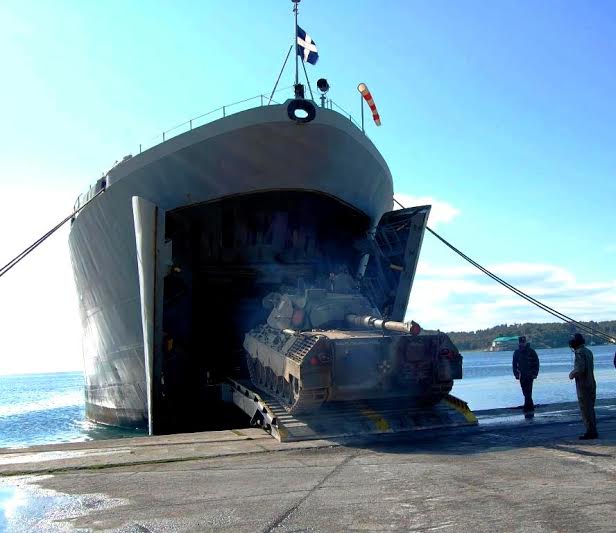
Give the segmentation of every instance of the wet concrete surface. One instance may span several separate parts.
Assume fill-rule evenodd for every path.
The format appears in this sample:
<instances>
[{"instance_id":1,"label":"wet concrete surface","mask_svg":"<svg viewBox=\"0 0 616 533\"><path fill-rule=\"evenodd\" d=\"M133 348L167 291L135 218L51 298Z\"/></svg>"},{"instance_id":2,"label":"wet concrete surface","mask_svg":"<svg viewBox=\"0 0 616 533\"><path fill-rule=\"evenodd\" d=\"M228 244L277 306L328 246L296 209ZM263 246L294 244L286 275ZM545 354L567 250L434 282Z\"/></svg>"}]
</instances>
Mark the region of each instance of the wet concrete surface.
<instances>
[{"instance_id":1,"label":"wet concrete surface","mask_svg":"<svg viewBox=\"0 0 616 533\"><path fill-rule=\"evenodd\" d=\"M616 400L598 402L599 441L578 441L582 428L575 403L539 407L533 419L525 419L520 409L479 412L480 426L361 439L280 443L256 429L116 440L0 451L0 531L116 531L120 532L279 531L616 531Z\"/></svg>"}]
</instances>

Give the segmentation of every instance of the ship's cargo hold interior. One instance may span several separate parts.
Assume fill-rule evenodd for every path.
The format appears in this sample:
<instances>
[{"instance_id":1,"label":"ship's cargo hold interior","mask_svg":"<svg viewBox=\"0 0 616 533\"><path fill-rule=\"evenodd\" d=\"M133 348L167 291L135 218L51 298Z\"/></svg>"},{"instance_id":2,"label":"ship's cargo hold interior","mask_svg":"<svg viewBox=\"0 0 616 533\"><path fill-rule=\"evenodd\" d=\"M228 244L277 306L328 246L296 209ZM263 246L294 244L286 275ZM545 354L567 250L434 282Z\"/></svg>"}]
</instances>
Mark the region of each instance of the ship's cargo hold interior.
<instances>
[{"instance_id":1,"label":"ship's cargo hold interior","mask_svg":"<svg viewBox=\"0 0 616 533\"><path fill-rule=\"evenodd\" d=\"M162 342L154 364L154 405L157 423L156 433L237 427L249 422L240 411L219 401L220 385L227 377L244 379L247 375L242 344L246 331L266 320L269 312L261 303L268 293L287 288L295 290L305 287L327 287L330 274L343 271L355 275L363 253L353 245L365 238L370 222L368 217L335 199L319 193L278 190L228 198L218 201L185 207L166 213L165 238L172 246L172 262L164 279Z\"/></svg>"}]
</instances>

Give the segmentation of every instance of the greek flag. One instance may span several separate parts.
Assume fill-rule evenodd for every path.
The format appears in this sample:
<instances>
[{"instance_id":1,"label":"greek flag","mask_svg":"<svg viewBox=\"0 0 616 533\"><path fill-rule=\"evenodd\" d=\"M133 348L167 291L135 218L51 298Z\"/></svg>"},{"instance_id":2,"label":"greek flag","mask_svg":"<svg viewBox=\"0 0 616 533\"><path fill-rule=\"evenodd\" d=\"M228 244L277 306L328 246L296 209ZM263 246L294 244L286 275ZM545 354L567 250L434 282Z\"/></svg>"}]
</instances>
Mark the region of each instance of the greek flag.
<instances>
[{"instance_id":1,"label":"greek flag","mask_svg":"<svg viewBox=\"0 0 616 533\"><path fill-rule=\"evenodd\" d=\"M316 44L306 32L298 25L297 28L297 54L301 57L303 61L315 65L318 60L318 54Z\"/></svg>"}]
</instances>

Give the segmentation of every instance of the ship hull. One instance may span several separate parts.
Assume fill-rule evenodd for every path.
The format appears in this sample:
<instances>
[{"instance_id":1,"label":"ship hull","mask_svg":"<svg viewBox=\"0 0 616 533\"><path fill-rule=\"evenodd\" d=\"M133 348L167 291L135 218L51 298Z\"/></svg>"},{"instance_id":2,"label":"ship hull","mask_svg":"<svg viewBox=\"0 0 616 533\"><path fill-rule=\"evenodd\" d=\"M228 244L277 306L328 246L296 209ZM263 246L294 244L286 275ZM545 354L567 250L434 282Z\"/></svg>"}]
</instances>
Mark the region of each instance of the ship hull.
<instances>
[{"instance_id":1,"label":"ship hull","mask_svg":"<svg viewBox=\"0 0 616 533\"><path fill-rule=\"evenodd\" d=\"M346 119L331 110L319 109L314 122L300 125L288 119L285 104L253 109L230 116L181 135L157 146L117 166L107 175L107 191L93 200L75 219L71 228L69 244L82 321L85 379L86 415L94 421L113 425L145 428L148 422L148 390L139 277L132 198L140 196L166 212L233 197L284 191L322 196L364 216L370 227L375 226L384 212L391 209L393 195L391 175L385 162L369 139ZM164 381L164 376L156 375L156 379Z\"/></svg>"}]
</instances>

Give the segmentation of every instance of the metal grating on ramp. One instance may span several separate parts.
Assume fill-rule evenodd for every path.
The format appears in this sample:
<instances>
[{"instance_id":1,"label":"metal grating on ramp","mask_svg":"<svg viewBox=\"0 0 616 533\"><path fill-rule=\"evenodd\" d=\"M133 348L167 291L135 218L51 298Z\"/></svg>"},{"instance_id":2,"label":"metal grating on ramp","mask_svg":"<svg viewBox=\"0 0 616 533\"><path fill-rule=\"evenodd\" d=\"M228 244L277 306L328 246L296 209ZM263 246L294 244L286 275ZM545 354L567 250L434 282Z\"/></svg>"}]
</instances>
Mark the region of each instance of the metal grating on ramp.
<instances>
[{"instance_id":1,"label":"metal grating on ramp","mask_svg":"<svg viewBox=\"0 0 616 533\"><path fill-rule=\"evenodd\" d=\"M403 406L400 398L375 401L332 402L324 404L312 414L290 415L276 399L263 392L256 392L253 384L249 382L240 382L229 379L234 403L251 417L251 423L264 429L279 441L284 442L373 434L402 432L477 424L476 418L466 403L450 395L434 407L422 408Z\"/></svg>"}]
</instances>

